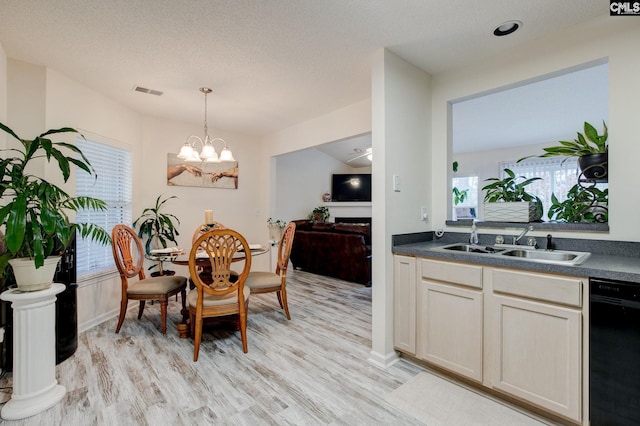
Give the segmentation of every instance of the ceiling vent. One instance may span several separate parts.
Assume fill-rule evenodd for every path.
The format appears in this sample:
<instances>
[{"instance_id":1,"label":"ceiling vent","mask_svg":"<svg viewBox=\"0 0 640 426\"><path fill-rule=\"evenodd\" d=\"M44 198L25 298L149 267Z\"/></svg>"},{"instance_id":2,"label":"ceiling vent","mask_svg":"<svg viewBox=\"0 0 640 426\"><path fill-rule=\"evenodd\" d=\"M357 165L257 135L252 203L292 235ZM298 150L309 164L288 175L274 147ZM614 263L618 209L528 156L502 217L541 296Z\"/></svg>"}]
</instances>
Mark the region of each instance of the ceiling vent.
<instances>
[{"instance_id":1,"label":"ceiling vent","mask_svg":"<svg viewBox=\"0 0 640 426\"><path fill-rule=\"evenodd\" d=\"M163 95L163 92L161 91L150 89L138 86L134 86L133 90L139 92L157 96L159 96Z\"/></svg>"}]
</instances>

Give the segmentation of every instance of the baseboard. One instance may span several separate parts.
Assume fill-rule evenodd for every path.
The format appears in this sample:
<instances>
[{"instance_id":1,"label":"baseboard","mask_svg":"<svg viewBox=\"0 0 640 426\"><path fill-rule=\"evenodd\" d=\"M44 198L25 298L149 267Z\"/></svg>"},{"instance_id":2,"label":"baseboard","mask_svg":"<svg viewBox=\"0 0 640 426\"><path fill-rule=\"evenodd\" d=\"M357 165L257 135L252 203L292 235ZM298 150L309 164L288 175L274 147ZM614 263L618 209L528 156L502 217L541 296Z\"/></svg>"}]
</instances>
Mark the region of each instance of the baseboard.
<instances>
[{"instance_id":1,"label":"baseboard","mask_svg":"<svg viewBox=\"0 0 640 426\"><path fill-rule=\"evenodd\" d=\"M78 329L79 333L86 331L98 325L115 317L118 317L119 313L119 308L116 308L101 315L97 317L93 318L89 321L79 324L78 325Z\"/></svg>"},{"instance_id":2,"label":"baseboard","mask_svg":"<svg viewBox=\"0 0 640 426\"><path fill-rule=\"evenodd\" d=\"M397 353L394 351L385 355L374 351L371 351L367 360L369 362L375 366L382 369L386 369L388 368L400 360L400 358Z\"/></svg>"}]
</instances>

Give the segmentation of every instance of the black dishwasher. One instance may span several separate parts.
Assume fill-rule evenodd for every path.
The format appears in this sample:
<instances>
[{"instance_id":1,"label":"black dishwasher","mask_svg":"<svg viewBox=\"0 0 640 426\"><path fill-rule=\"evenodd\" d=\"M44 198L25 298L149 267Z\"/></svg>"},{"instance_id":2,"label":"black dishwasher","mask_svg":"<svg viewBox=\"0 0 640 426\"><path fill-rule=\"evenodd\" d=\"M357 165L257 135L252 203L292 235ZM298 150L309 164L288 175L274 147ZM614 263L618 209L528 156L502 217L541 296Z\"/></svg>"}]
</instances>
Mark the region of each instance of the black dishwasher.
<instances>
[{"instance_id":1,"label":"black dishwasher","mask_svg":"<svg viewBox=\"0 0 640 426\"><path fill-rule=\"evenodd\" d=\"M589 404L590 422L591 426L640 425L640 284L636 283L596 279L590 279L590 288L589 382L590 400Z\"/></svg>"}]
</instances>

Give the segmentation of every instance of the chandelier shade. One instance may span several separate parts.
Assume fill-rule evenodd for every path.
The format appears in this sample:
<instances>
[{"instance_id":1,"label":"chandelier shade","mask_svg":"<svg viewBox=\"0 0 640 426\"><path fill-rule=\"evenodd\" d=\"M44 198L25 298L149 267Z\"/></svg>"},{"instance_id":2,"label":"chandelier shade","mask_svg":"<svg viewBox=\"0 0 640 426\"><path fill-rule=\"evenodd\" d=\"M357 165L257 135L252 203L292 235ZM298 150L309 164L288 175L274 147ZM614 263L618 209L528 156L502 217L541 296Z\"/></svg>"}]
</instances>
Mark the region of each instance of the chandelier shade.
<instances>
[{"instance_id":1,"label":"chandelier shade","mask_svg":"<svg viewBox=\"0 0 640 426\"><path fill-rule=\"evenodd\" d=\"M208 134L207 111L207 95L213 91L209 88L204 87L199 89L205 95L204 126L204 139L194 135L189 136L181 148L177 156L179 158L186 162L234 162L235 160L231 151L224 140L220 138L211 138ZM221 141L223 144L219 157L215 149L214 144L215 141ZM199 142L201 151L197 151L196 146Z\"/></svg>"}]
</instances>

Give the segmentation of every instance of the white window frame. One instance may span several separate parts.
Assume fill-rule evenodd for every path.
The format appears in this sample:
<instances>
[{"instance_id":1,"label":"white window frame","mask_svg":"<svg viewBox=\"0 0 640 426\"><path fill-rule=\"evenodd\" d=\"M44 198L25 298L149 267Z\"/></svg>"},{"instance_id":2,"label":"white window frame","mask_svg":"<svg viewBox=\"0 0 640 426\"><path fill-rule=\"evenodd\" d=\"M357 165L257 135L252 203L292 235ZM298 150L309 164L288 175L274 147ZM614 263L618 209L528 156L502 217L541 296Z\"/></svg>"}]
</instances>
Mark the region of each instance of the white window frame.
<instances>
[{"instance_id":1,"label":"white window frame","mask_svg":"<svg viewBox=\"0 0 640 426\"><path fill-rule=\"evenodd\" d=\"M456 187L461 190L469 189L469 190L466 200L456 206L453 201L454 197L451 193L452 201L452 216L453 220L457 220L458 218L456 214L456 208L468 208L475 209L476 219L479 212L479 202L478 197L480 192L479 185L479 177L476 175L469 175L465 176L454 176L452 179L452 188ZM464 183L463 180L475 179L475 188Z\"/></svg>"},{"instance_id":2,"label":"white window frame","mask_svg":"<svg viewBox=\"0 0 640 426\"><path fill-rule=\"evenodd\" d=\"M130 145L81 130L85 138L77 137L76 144L87 157L96 171L97 177L96 181L84 171L76 169L75 179L76 187L76 194L98 198L106 202L109 210L105 212L87 211L78 211L75 218L79 222L88 222L95 223L103 227L109 234L116 223L132 224L132 198L133 183L132 160L132 150ZM89 240L78 238L76 254L78 283L89 284L104 276L116 274L117 272L110 245L105 245ZM95 257L94 261L87 259L91 265L86 264L88 253ZM109 189L119 186L119 191L108 193Z\"/></svg>"},{"instance_id":3,"label":"white window frame","mask_svg":"<svg viewBox=\"0 0 640 426\"><path fill-rule=\"evenodd\" d=\"M551 204L551 194L554 192L559 201L564 201L570 188L578 183L579 173L577 157L533 157L520 162L514 161L504 161L499 164L501 179L507 177L503 170L507 168L513 171L516 176L525 176L526 178L537 177L541 177L544 179L532 183L525 188L526 191L539 197L542 201L544 210L542 220L547 221L549 220L547 213Z\"/></svg>"}]
</instances>

